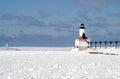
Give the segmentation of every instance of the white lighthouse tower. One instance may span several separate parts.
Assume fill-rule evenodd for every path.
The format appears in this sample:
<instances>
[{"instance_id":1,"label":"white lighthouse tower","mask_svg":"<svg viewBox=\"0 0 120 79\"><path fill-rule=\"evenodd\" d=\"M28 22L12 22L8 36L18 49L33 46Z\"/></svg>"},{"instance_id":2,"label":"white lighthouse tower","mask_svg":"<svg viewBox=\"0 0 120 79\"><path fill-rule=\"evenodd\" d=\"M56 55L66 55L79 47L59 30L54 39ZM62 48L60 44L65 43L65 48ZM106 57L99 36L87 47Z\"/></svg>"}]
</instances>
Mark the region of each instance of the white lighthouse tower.
<instances>
[{"instance_id":1,"label":"white lighthouse tower","mask_svg":"<svg viewBox=\"0 0 120 79\"><path fill-rule=\"evenodd\" d=\"M80 27L79 32L79 36L81 36L82 37L84 32L85 35L85 29L84 24L81 24Z\"/></svg>"},{"instance_id":2,"label":"white lighthouse tower","mask_svg":"<svg viewBox=\"0 0 120 79\"><path fill-rule=\"evenodd\" d=\"M87 38L85 32L85 28L84 24L81 24L79 30L79 35L75 40L75 44L74 49L79 50L83 50L87 49L89 45L88 42L90 42L90 39Z\"/></svg>"}]
</instances>

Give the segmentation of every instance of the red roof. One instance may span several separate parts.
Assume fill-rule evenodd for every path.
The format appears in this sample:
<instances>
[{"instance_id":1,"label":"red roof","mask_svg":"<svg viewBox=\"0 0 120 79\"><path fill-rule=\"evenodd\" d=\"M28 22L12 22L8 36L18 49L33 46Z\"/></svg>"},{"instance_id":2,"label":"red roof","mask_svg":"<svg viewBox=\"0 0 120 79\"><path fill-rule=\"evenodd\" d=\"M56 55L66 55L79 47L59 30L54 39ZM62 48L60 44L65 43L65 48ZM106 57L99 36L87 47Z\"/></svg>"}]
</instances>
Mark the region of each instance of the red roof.
<instances>
[{"instance_id":1,"label":"red roof","mask_svg":"<svg viewBox=\"0 0 120 79\"><path fill-rule=\"evenodd\" d=\"M83 37L81 36L80 36L75 39L82 40L83 40ZM86 39L88 39L87 36Z\"/></svg>"},{"instance_id":2,"label":"red roof","mask_svg":"<svg viewBox=\"0 0 120 79\"><path fill-rule=\"evenodd\" d=\"M81 36L80 36L75 39L81 40L84 38Z\"/></svg>"}]
</instances>

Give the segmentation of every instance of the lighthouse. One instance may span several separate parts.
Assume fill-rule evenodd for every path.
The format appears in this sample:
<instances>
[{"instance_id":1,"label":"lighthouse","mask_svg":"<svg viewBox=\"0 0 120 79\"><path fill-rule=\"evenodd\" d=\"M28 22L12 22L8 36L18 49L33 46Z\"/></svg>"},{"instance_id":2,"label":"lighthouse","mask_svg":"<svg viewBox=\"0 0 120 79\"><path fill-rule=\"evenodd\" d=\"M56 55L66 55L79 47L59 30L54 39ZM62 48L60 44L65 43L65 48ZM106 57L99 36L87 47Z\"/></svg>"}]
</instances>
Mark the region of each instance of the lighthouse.
<instances>
[{"instance_id":1,"label":"lighthouse","mask_svg":"<svg viewBox=\"0 0 120 79\"><path fill-rule=\"evenodd\" d=\"M83 24L81 24L79 30L79 35L75 40L75 44L74 48L78 50L84 50L88 48L89 44L87 44L91 41L90 40L87 36L86 38L85 28L85 25Z\"/></svg>"},{"instance_id":2,"label":"lighthouse","mask_svg":"<svg viewBox=\"0 0 120 79\"><path fill-rule=\"evenodd\" d=\"M81 36L82 38L83 34L85 34L85 29L84 24L81 24L79 30L79 36Z\"/></svg>"}]
</instances>

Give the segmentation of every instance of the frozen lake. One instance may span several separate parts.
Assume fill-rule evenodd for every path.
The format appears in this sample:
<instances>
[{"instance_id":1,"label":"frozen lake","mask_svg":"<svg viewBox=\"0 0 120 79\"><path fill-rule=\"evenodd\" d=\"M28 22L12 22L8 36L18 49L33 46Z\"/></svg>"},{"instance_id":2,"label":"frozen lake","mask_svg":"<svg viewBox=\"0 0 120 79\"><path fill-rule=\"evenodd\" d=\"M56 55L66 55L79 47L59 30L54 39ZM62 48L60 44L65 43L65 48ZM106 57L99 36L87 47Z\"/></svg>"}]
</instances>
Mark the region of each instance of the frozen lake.
<instances>
[{"instance_id":1,"label":"frozen lake","mask_svg":"<svg viewBox=\"0 0 120 79\"><path fill-rule=\"evenodd\" d=\"M70 51L71 47L64 48L66 47L60 48L42 48L30 47L32 48L24 47L15 47L11 49L18 49L23 51L8 51L10 50L4 51L2 47L0 53L0 79L120 79L120 55L111 55L93 54L89 54L88 52L92 50L88 50L79 52L74 52ZM119 53L120 51L120 49L115 49L113 48L108 50L102 49L97 51L101 51L113 53Z\"/></svg>"}]
</instances>

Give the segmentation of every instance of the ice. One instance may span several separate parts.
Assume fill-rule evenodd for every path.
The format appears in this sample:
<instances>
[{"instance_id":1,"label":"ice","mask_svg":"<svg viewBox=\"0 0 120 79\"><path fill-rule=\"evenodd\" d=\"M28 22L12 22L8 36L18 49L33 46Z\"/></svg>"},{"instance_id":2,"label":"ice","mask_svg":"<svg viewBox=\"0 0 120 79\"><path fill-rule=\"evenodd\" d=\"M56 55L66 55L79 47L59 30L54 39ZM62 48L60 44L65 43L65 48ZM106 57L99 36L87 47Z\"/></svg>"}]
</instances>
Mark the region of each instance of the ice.
<instances>
[{"instance_id":1,"label":"ice","mask_svg":"<svg viewBox=\"0 0 120 79\"><path fill-rule=\"evenodd\" d=\"M70 47L65 49L65 46L62 50L62 48L52 48L46 47L48 48L41 47L43 48L35 47L14 47L15 49L19 49L19 52L18 50L16 51L6 50L8 51L1 50L0 53L0 79L120 79L120 55L110 55L94 54L89 54L89 51L100 51L104 52L117 53L119 54L120 50L119 48L117 49L112 48L112 49L107 50L105 49L85 50L78 52L72 52L71 50L67 50L71 48ZM49 50L50 48L50 52Z\"/></svg>"}]
</instances>

